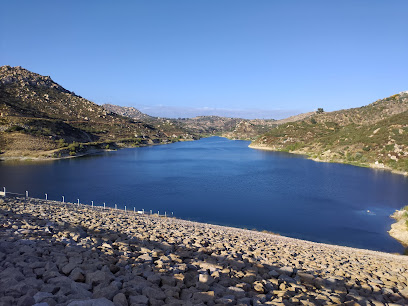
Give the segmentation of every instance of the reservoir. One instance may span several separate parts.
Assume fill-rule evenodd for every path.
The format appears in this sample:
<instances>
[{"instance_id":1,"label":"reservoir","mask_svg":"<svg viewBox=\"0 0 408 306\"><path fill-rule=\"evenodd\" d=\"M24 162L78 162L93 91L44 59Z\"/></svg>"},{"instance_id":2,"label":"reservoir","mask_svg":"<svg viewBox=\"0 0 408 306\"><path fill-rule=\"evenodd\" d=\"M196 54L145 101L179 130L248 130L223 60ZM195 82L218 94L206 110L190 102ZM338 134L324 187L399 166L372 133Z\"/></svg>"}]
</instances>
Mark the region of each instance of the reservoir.
<instances>
[{"instance_id":1,"label":"reservoir","mask_svg":"<svg viewBox=\"0 0 408 306\"><path fill-rule=\"evenodd\" d=\"M113 207L141 210L170 215L173 211L175 217L208 223L268 231L291 237L326 243L391 252L403 252L403 247L387 233L393 221L388 215L408 204L408 178L385 171L356 167L348 165L315 162L298 155L250 149L248 141L234 141L218 137L211 137L192 142L180 142L167 145L125 149L77 158L37 163L0 163L0 187L6 186L7 191L24 194L27 189L32 197L46 198L61 201L63 196L66 201L76 203L78 198L82 204L107 205Z\"/></svg>"}]
</instances>

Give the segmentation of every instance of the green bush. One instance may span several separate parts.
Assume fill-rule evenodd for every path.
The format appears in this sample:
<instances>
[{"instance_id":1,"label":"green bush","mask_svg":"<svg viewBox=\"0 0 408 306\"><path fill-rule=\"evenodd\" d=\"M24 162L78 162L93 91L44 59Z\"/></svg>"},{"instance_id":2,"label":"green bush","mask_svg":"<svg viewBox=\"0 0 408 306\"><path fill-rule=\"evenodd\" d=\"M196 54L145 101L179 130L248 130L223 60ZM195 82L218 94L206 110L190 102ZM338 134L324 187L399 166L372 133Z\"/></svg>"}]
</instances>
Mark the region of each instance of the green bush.
<instances>
[{"instance_id":1,"label":"green bush","mask_svg":"<svg viewBox=\"0 0 408 306\"><path fill-rule=\"evenodd\" d=\"M5 132L14 132L22 131L26 130L22 127L17 125L14 125L10 127L5 130Z\"/></svg>"}]
</instances>

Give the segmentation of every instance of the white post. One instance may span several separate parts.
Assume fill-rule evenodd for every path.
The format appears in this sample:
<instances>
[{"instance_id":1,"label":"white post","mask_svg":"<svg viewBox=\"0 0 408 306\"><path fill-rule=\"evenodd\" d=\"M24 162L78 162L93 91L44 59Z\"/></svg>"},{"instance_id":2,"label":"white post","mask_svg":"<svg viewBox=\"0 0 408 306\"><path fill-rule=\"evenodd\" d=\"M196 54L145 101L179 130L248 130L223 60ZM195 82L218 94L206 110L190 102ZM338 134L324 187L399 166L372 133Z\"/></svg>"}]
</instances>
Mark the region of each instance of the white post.
<instances>
[{"instance_id":1,"label":"white post","mask_svg":"<svg viewBox=\"0 0 408 306\"><path fill-rule=\"evenodd\" d=\"M62 197L62 201L64 204L65 200L65 197L63 195Z\"/></svg>"},{"instance_id":2,"label":"white post","mask_svg":"<svg viewBox=\"0 0 408 306\"><path fill-rule=\"evenodd\" d=\"M117 209L117 204L115 204L115 209Z\"/></svg>"},{"instance_id":3,"label":"white post","mask_svg":"<svg viewBox=\"0 0 408 306\"><path fill-rule=\"evenodd\" d=\"M171 213L172 215L173 218L173 212Z\"/></svg>"},{"instance_id":4,"label":"white post","mask_svg":"<svg viewBox=\"0 0 408 306\"><path fill-rule=\"evenodd\" d=\"M125 213L127 210L126 206L125 205L124 207Z\"/></svg>"},{"instance_id":5,"label":"white post","mask_svg":"<svg viewBox=\"0 0 408 306\"><path fill-rule=\"evenodd\" d=\"M78 200L78 207L79 205L79 198Z\"/></svg>"},{"instance_id":6,"label":"white post","mask_svg":"<svg viewBox=\"0 0 408 306\"><path fill-rule=\"evenodd\" d=\"M28 191L26 191L26 196L28 199Z\"/></svg>"},{"instance_id":7,"label":"white post","mask_svg":"<svg viewBox=\"0 0 408 306\"><path fill-rule=\"evenodd\" d=\"M158 216L160 216L159 210L158 212Z\"/></svg>"},{"instance_id":8,"label":"white post","mask_svg":"<svg viewBox=\"0 0 408 306\"><path fill-rule=\"evenodd\" d=\"M167 217L167 214L165 210L165 217Z\"/></svg>"},{"instance_id":9,"label":"white post","mask_svg":"<svg viewBox=\"0 0 408 306\"><path fill-rule=\"evenodd\" d=\"M94 206L94 202L92 201L91 200L92 205L91 203L92 207Z\"/></svg>"},{"instance_id":10,"label":"white post","mask_svg":"<svg viewBox=\"0 0 408 306\"><path fill-rule=\"evenodd\" d=\"M135 206L134 208L134 212L137 212L135 210Z\"/></svg>"},{"instance_id":11,"label":"white post","mask_svg":"<svg viewBox=\"0 0 408 306\"><path fill-rule=\"evenodd\" d=\"M48 196L46 192L45 197L45 199L48 200Z\"/></svg>"},{"instance_id":12,"label":"white post","mask_svg":"<svg viewBox=\"0 0 408 306\"><path fill-rule=\"evenodd\" d=\"M5 194L6 192L6 187L3 187L3 190Z\"/></svg>"},{"instance_id":13,"label":"white post","mask_svg":"<svg viewBox=\"0 0 408 306\"><path fill-rule=\"evenodd\" d=\"M152 210L150 210L150 215L152 215Z\"/></svg>"},{"instance_id":14,"label":"white post","mask_svg":"<svg viewBox=\"0 0 408 306\"><path fill-rule=\"evenodd\" d=\"M104 201L103 203L103 209L105 209L105 205L106 205Z\"/></svg>"},{"instance_id":15,"label":"white post","mask_svg":"<svg viewBox=\"0 0 408 306\"><path fill-rule=\"evenodd\" d=\"M144 209L142 209L143 215L144 213Z\"/></svg>"}]
</instances>

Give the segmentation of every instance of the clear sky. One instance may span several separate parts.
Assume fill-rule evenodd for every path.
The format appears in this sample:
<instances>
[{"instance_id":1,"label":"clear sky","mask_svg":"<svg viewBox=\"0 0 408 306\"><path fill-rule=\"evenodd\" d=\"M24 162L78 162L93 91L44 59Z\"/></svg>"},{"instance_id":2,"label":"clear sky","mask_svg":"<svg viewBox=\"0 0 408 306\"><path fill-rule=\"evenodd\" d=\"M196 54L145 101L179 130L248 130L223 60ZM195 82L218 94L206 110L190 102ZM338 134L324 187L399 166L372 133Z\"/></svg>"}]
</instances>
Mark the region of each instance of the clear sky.
<instances>
[{"instance_id":1,"label":"clear sky","mask_svg":"<svg viewBox=\"0 0 408 306\"><path fill-rule=\"evenodd\" d=\"M408 89L408 0L402 0L307 0L271 0L243 1L239 0L95 1L21 1L0 1L0 65L21 66L32 71L49 76L66 88L98 104L108 103L135 107L154 115L190 116L207 112L253 117L277 118L322 107L327 111L361 106Z\"/></svg>"}]
</instances>

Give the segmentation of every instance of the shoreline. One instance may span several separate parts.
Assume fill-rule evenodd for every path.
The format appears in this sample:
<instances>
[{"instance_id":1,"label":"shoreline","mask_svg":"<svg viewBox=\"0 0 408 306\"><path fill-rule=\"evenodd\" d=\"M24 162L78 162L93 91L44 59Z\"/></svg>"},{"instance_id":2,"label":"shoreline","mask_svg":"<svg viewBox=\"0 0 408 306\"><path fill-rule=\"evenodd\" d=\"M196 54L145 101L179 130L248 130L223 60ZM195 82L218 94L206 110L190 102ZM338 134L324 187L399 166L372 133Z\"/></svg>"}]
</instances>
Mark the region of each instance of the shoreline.
<instances>
[{"instance_id":1,"label":"shoreline","mask_svg":"<svg viewBox=\"0 0 408 306\"><path fill-rule=\"evenodd\" d=\"M0 199L0 245L0 274L4 285L0 286L0 297L7 305L20 304L24 301L72 306L82 300L90 304L99 302L109 306L139 304L227 304L318 305L347 303L369 304L374 302L404 304L408 303L407 277L408 267L408 256L313 242L243 229L208 224L172 218L142 215L129 211L44 200L6 197ZM29 254L31 263L22 264ZM19 291L22 286L27 289Z\"/></svg>"},{"instance_id":2,"label":"shoreline","mask_svg":"<svg viewBox=\"0 0 408 306\"><path fill-rule=\"evenodd\" d=\"M408 248L408 209L406 208L402 208L402 209L395 211L390 217L394 219L396 222L391 225L391 229L388 231L389 235L398 241L406 248Z\"/></svg>"},{"instance_id":3,"label":"shoreline","mask_svg":"<svg viewBox=\"0 0 408 306\"><path fill-rule=\"evenodd\" d=\"M68 154L60 157L44 156L4 156L0 155L0 162L13 162L17 163L32 162L42 162L62 160L66 159L70 159L97 154L104 152L113 152L122 149L129 148L148 147L152 146L172 144L173 142L168 143L161 143L141 144L137 146L129 146L117 145L113 148L115 149L94 148L89 149L84 152L79 152L74 155L70 155ZM56 150L52 150L50 151L43 151L38 154L50 154ZM182 141L177 141L180 142Z\"/></svg>"},{"instance_id":4,"label":"shoreline","mask_svg":"<svg viewBox=\"0 0 408 306\"><path fill-rule=\"evenodd\" d=\"M299 151L290 151L292 152L283 151L276 149L272 147L259 145L254 145L251 143L248 147L252 149L268 151L279 152L284 152L290 154L299 155L310 160L312 160L316 162L331 163L335 163L355 166L357 167L374 169L377 170L381 170L391 172L391 173L406 176L408 176L408 172L398 171L384 165L382 166L377 165L372 163L366 164L353 163L349 163L339 159L340 160L324 160L316 158L312 158L307 152Z\"/></svg>"}]
</instances>

